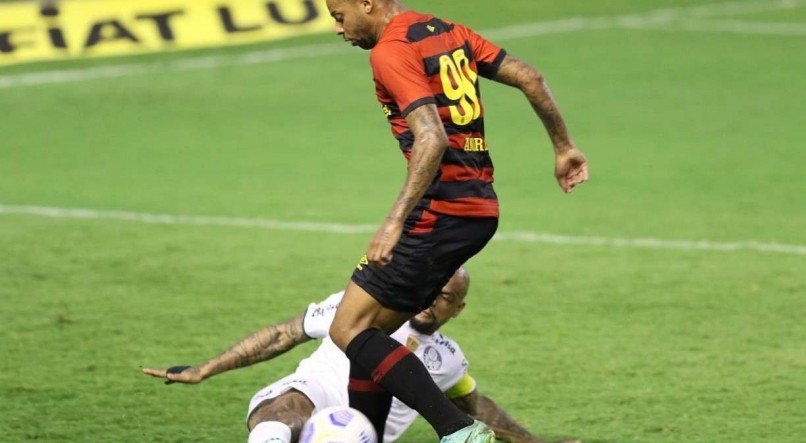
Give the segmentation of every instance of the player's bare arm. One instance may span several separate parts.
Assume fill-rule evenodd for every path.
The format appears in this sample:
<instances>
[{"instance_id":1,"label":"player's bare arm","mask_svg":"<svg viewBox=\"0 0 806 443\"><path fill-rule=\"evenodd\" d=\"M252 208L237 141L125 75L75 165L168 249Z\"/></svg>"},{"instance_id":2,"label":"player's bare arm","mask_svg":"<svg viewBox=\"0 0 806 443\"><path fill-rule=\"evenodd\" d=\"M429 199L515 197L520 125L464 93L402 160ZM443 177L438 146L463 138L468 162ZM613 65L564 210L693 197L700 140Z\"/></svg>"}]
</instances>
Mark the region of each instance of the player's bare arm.
<instances>
[{"instance_id":1,"label":"player's bare arm","mask_svg":"<svg viewBox=\"0 0 806 443\"><path fill-rule=\"evenodd\" d=\"M475 390L464 397L452 399L453 402L461 409L475 418L487 424L495 433L498 440L510 443L545 443L545 441L538 438L520 425L490 398ZM556 443L579 443L579 440L564 440Z\"/></svg>"},{"instance_id":2,"label":"player's bare arm","mask_svg":"<svg viewBox=\"0 0 806 443\"><path fill-rule=\"evenodd\" d=\"M392 261L392 250L397 243L402 233L404 222L431 184L439 168L440 161L449 144L447 135L435 105L427 104L416 108L407 115L406 120L414 135L415 139L408 167L407 177L403 188L399 194L389 215L372 240L367 253L367 258L370 264L381 267Z\"/></svg>"},{"instance_id":3,"label":"player's bare arm","mask_svg":"<svg viewBox=\"0 0 806 443\"><path fill-rule=\"evenodd\" d=\"M180 370L143 368L142 372L149 375L166 379L173 382L187 383L192 384L199 383L208 378L226 371L247 366L274 358L309 340L303 330L303 322L305 311L286 322L265 327L239 342L223 353L201 365L187 367Z\"/></svg>"},{"instance_id":4,"label":"player's bare arm","mask_svg":"<svg viewBox=\"0 0 806 443\"><path fill-rule=\"evenodd\" d=\"M502 62L494 79L495 81L515 87L522 91L541 120L552 142L556 156L555 169L555 175L561 187L566 193L570 192L579 184L588 179L588 173L587 162L582 152L576 148L568 133L567 127L543 75L536 69L527 63L508 54Z\"/></svg>"}]
</instances>

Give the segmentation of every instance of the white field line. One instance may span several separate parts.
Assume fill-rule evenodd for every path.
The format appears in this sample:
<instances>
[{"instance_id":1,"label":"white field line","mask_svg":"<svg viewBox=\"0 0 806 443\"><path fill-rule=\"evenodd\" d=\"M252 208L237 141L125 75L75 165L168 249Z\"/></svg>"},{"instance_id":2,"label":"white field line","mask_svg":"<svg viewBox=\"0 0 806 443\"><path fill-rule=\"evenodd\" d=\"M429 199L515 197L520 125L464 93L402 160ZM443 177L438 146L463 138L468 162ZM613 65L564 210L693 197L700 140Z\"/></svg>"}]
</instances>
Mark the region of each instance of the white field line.
<instances>
[{"instance_id":1,"label":"white field line","mask_svg":"<svg viewBox=\"0 0 806 443\"><path fill-rule=\"evenodd\" d=\"M55 83L65 83L98 79L107 79L165 72L175 72L210 69L228 66L238 66L269 63L286 60L310 58L345 53L352 48L344 44L337 44L319 44L250 52L238 55L224 55L191 57L168 61L144 63L132 63L85 68L45 71L12 75L0 76L0 89L21 86L30 86Z\"/></svg>"},{"instance_id":2,"label":"white field line","mask_svg":"<svg viewBox=\"0 0 806 443\"><path fill-rule=\"evenodd\" d=\"M372 234L377 229L377 225L310 222L291 222L257 218L246 218L153 214L121 211L110 211L33 206L0 205L0 215L18 215L37 216L64 219L114 220L152 224L179 225L193 225L248 228L283 231L296 231L338 234ZM671 250L706 251L752 251L805 256L806 252L806 245L766 243L752 241L734 242L695 241L681 240L666 240L651 238L617 238L557 235L552 233L528 232L499 232L494 239L498 241L547 244Z\"/></svg>"},{"instance_id":3,"label":"white field line","mask_svg":"<svg viewBox=\"0 0 806 443\"><path fill-rule=\"evenodd\" d=\"M65 208L34 206L16 206L0 205L0 214L27 215L65 219L116 220L151 224L215 226L253 228L269 230L294 231L304 231L324 233L349 234L370 233L376 230L378 226L311 222L287 222L269 219L205 216L191 216L142 213L122 211L107 211L87 209Z\"/></svg>"},{"instance_id":4,"label":"white field line","mask_svg":"<svg viewBox=\"0 0 806 443\"><path fill-rule=\"evenodd\" d=\"M658 25L653 24L637 26L634 28L651 29L663 29L674 31L713 32L766 35L789 36L806 36L806 23L784 22L757 22L737 20L692 20L694 21L676 22L668 24Z\"/></svg>"},{"instance_id":5,"label":"white field line","mask_svg":"<svg viewBox=\"0 0 806 443\"><path fill-rule=\"evenodd\" d=\"M310 45L250 52L232 56L224 55L191 57L170 61L142 63L131 63L84 68L44 71L0 76L0 89L13 87L82 81L169 72L210 69L226 66L237 66L341 54L360 54L360 52L344 43ZM639 13L599 17L580 17L530 23L487 30L480 33L493 40L501 41L561 33L618 28L648 28L676 21L800 8L805 0L752 0L710 4L681 8L665 8ZM712 31L731 32L740 32L737 27L722 30L717 26ZM760 34L760 27L746 32Z\"/></svg>"}]
</instances>

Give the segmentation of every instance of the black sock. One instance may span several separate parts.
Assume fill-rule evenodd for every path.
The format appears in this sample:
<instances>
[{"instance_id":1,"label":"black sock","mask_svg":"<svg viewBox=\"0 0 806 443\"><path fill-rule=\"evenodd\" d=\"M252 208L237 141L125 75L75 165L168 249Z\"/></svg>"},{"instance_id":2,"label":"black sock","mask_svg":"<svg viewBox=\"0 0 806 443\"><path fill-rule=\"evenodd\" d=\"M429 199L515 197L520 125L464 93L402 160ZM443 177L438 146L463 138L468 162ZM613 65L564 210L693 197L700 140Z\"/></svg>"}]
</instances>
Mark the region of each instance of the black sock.
<instances>
[{"instance_id":1,"label":"black sock","mask_svg":"<svg viewBox=\"0 0 806 443\"><path fill-rule=\"evenodd\" d=\"M352 367L356 367L370 375L371 381L379 385L413 409L417 410L431 425L441 438L473 423L473 419L454 405L436 385L420 360L405 347L387 335L376 329L367 329L355 337L347 347L345 352L351 363L351 379L353 372ZM359 403L353 403L353 391L350 391L350 405L366 414ZM388 407L384 414L384 422L388 413Z\"/></svg>"},{"instance_id":2,"label":"black sock","mask_svg":"<svg viewBox=\"0 0 806 443\"><path fill-rule=\"evenodd\" d=\"M392 401L392 395L382 387L371 380L371 374L360 366L351 363L348 388L349 402L350 406L364 413L375 428L379 443L383 441L384 429Z\"/></svg>"}]
</instances>

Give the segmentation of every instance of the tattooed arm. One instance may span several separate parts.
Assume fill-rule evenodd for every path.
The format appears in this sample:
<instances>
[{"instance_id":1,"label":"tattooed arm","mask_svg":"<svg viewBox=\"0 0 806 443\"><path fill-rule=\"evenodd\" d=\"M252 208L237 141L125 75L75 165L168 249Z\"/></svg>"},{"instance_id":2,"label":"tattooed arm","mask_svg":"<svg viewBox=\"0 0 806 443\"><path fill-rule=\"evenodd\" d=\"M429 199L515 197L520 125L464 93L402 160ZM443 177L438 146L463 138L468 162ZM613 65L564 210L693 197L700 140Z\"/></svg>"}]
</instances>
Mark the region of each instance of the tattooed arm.
<instances>
[{"instance_id":1,"label":"tattooed arm","mask_svg":"<svg viewBox=\"0 0 806 443\"><path fill-rule=\"evenodd\" d=\"M534 110L541 120L553 144L556 158L555 175L560 185L565 192L571 192L574 187L588 179L587 162L582 152L577 149L570 137L564 120L548 87L542 74L532 66L510 55L506 55L500 66L498 71L493 80L520 89L524 94Z\"/></svg>"},{"instance_id":2,"label":"tattooed arm","mask_svg":"<svg viewBox=\"0 0 806 443\"><path fill-rule=\"evenodd\" d=\"M474 390L473 392L463 397L451 399L460 409L486 424L495 432L497 439L510 443L543 443L544 441L531 434L530 432L521 426L490 398L483 395ZM572 440L563 442L571 443L577 440Z\"/></svg>"},{"instance_id":3,"label":"tattooed arm","mask_svg":"<svg viewBox=\"0 0 806 443\"><path fill-rule=\"evenodd\" d=\"M188 367L178 372L161 369L142 368L142 371L146 374L170 380L168 381L195 384L220 373L271 359L288 351L311 339L303 332L303 322L305 311L286 322L265 327L239 342L223 353L201 365Z\"/></svg>"},{"instance_id":4,"label":"tattooed arm","mask_svg":"<svg viewBox=\"0 0 806 443\"><path fill-rule=\"evenodd\" d=\"M376 266L384 266L392 260L392 250L400 238L405 220L428 189L437 173L441 159L449 144L447 136L435 104L428 104L417 107L407 115L406 120L414 135L415 139L409 160L407 177L403 188L399 194L388 217L372 239L367 254L368 262Z\"/></svg>"}]
</instances>

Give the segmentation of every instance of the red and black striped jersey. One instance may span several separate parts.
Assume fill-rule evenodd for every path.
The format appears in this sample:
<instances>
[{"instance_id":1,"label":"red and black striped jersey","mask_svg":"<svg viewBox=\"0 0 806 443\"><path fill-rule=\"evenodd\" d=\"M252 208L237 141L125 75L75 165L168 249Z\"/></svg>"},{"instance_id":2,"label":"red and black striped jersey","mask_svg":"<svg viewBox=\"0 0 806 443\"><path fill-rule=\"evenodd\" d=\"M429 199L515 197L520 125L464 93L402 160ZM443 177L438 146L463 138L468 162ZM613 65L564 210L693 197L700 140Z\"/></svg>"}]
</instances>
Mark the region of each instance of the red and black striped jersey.
<instances>
[{"instance_id":1,"label":"red and black striped jersey","mask_svg":"<svg viewBox=\"0 0 806 443\"><path fill-rule=\"evenodd\" d=\"M439 213L469 217L498 217L498 200L493 188L493 167L484 133L484 115L478 80L479 76L490 78L495 76L506 52L464 26L412 11L408 11L393 17L370 55L377 96L391 125L393 134L405 156L409 160L414 140L414 136L405 119L406 115L419 106L426 104L436 104L450 142L449 146L441 161L439 172L418 206Z\"/></svg>"}]
</instances>

